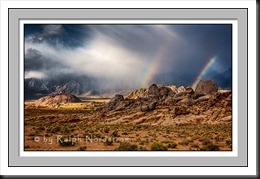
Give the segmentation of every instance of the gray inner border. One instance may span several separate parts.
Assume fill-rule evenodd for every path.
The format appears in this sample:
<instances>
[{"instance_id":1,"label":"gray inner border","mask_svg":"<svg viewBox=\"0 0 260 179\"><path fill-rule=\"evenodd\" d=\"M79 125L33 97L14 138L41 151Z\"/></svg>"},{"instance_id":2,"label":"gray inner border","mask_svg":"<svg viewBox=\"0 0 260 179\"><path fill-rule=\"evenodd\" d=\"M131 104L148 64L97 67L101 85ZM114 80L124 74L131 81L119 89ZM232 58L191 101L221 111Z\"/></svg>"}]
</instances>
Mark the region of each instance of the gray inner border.
<instances>
[{"instance_id":1,"label":"gray inner border","mask_svg":"<svg viewBox=\"0 0 260 179\"><path fill-rule=\"evenodd\" d=\"M247 37L248 29L247 8L235 9L147 9L12 9L8 9L9 16L9 60L9 87L9 136L9 167L26 166L66 166L70 167L91 166L102 166L106 167L113 166L168 166L183 167L187 166L191 167L198 166L246 166L248 165L248 142L247 144L248 130L247 124L248 116L248 104L247 98L248 92L248 86L247 47ZM114 19L124 20L128 19L135 20L234 20L238 20L238 97L238 157L161 157L19 157L19 119L19 103L19 88L23 88L19 84L19 20L26 20L24 19L39 20L78 20L82 19L87 20L116 20Z\"/></svg>"}]
</instances>

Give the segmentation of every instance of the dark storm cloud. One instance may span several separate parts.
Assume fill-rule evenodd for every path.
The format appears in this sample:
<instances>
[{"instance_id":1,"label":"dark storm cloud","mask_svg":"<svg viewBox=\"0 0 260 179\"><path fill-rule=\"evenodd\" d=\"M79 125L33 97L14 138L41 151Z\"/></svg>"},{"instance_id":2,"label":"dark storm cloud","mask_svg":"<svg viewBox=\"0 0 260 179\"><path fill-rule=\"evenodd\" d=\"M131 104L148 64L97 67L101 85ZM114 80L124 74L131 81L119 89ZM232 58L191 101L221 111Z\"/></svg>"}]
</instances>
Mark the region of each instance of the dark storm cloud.
<instances>
[{"instance_id":1,"label":"dark storm cloud","mask_svg":"<svg viewBox=\"0 0 260 179\"><path fill-rule=\"evenodd\" d=\"M41 71L46 69L50 70L52 68L64 66L62 64L54 61L43 56L41 52L35 49L31 48L30 48L26 50L25 55L25 61L24 66L27 72L28 71L33 70L37 71Z\"/></svg>"},{"instance_id":2,"label":"dark storm cloud","mask_svg":"<svg viewBox=\"0 0 260 179\"><path fill-rule=\"evenodd\" d=\"M149 61L156 52L163 46L168 46L167 54L162 61L162 71L169 71L173 70L179 73L190 73L194 74L198 73L214 54L215 55L219 56L218 62L223 69L223 71L231 67L231 51L232 53L231 44L231 25L216 25L212 24L208 25L203 25L174 25L170 26L164 25L107 25L91 26L92 30L102 34L104 34L117 41L121 45L134 52L145 56L144 61ZM190 72L191 61L193 65L193 71Z\"/></svg>"},{"instance_id":3,"label":"dark storm cloud","mask_svg":"<svg viewBox=\"0 0 260 179\"><path fill-rule=\"evenodd\" d=\"M80 25L63 25L59 24L47 25L39 24L41 25L36 25L28 24L30 25L25 25L25 38L27 42L40 43L47 43L51 45L55 48L76 48L84 44L86 39L88 35L86 26Z\"/></svg>"},{"instance_id":4,"label":"dark storm cloud","mask_svg":"<svg viewBox=\"0 0 260 179\"><path fill-rule=\"evenodd\" d=\"M188 42L183 46L179 46L178 52L178 58L183 59L179 61L181 66L185 66L185 61L189 62L192 61L194 73L200 71L200 66L204 66L210 58L214 55L218 56L218 62L222 67L222 71L231 67L232 39L231 25L216 25L212 24L208 25L204 25L200 24L201 25L180 25L174 26L175 31L183 38L185 42Z\"/></svg>"},{"instance_id":5,"label":"dark storm cloud","mask_svg":"<svg viewBox=\"0 0 260 179\"><path fill-rule=\"evenodd\" d=\"M42 59L41 61L42 56L41 52L35 49L31 48L30 48L25 51L25 59L24 66L26 71L33 70L41 70L43 66Z\"/></svg>"},{"instance_id":6,"label":"dark storm cloud","mask_svg":"<svg viewBox=\"0 0 260 179\"><path fill-rule=\"evenodd\" d=\"M53 59L43 55L40 51L32 48L28 48L25 52L25 59L24 63L25 75L26 78L54 78L58 76L68 75L68 74L72 75L76 75L74 71L70 69L70 67L58 61L53 60Z\"/></svg>"},{"instance_id":7,"label":"dark storm cloud","mask_svg":"<svg viewBox=\"0 0 260 179\"><path fill-rule=\"evenodd\" d=\"M25 25L25 46L26 50L25 59L25 71L36 71L44 74L45 77L58 75L60 73L79 74L96 77L110 82L110 87L116 84L125 85L140 86L146 80L147 83L160 78L160 74L166 76L169 82L174 83L176 79L172 77L179 75L183 76L191 82L200 72L208 62L212 56L217 56L216 64L213 70L222 72L231 68L231 57L232 49L231 40L231 25L216 25L212 24L208 25L70 25ZM33 72L28 76L34 76Z\"/></svg>"},{"instance_id":8,"label":"dark storm cloud","mask_svg":"<svg viewBox=\"0 0 260 179\"><path fill-rule=\"evenodd\" d=\"M62 25L25 25L25 32L26 40L31 41L35 43L40 43L45 41L52 42L52 40L54 40L58 39L58 38L63 36L65 31L64 30Z\"/></svg>"}]
</instances>

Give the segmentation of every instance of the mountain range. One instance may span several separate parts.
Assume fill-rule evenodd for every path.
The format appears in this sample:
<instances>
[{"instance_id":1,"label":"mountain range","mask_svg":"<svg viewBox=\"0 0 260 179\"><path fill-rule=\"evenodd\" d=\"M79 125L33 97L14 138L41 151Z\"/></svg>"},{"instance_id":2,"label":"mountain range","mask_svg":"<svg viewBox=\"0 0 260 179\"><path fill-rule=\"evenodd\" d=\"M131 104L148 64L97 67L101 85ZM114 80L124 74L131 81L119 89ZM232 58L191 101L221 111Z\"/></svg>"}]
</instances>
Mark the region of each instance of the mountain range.
<instances>
[{"instance_id":1,"label":"mountain range","mask_svg":"<svg viewBox=\"0 0 260 179\"><path fill-rule=\"evenodd\" d=\"M37 99L43 96L54 94L73 94L80 97L98 97L110 98L114 96L114 94L119 93L125 95L129 94L135 87L125 89L114 87L116 88L106 88L104 84L110 82L86 76L80 76L66 75L68 76L51 77L43 79L30 78L24 79L24 99ZM160 73L154 77L152 83L181 86L189 86L194 80L191 75L187 74L164 73ZM221 89L231 89L232 83L232 70L231 68L221 73L214 73L210 74L207 78L215 81Z\"/></svg>"}]
</instances>

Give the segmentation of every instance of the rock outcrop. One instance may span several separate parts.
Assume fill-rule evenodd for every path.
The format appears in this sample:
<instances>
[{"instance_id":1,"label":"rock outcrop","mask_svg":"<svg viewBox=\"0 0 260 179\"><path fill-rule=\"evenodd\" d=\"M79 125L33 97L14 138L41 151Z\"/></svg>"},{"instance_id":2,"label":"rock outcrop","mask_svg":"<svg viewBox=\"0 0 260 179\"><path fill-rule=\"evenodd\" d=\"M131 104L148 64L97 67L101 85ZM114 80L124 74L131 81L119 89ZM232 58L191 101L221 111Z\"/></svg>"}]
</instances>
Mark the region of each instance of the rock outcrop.
<instances>
[{"instance_id":1,"label":"rock outcrop","mask_svg":"<svg viewBox=\"0 0 260 179\"><path fill-rule=\"evenodd\" d=\"M202 79L198 84L196 87L194 97L197 98L201 96L214 93L218 92L218 85L212 80L206 79Z\"/></svg>"},{"instance_id":2,"label":"rock outcrop","mask_svg":"<svg viewBox=\"0 0 260 179\"><path fill-rule=\"evenodd\" d=\"M120 123L155 124L171 125L172 124L180 125L185 124L210 123L226 123L232 121L230 117L232 113L232 92L229 90L218 90L217 84L211 80L201 80L194 91L191 87L186 87L182 86L178 87L174 86L166 86L153 84L147 89L143 88L132 92L125 98L121 95L117 95L109 101L107 107L103 112L109 116L110 112L113 117L109 120L112 124Z\"/></svg>"},{"instance_id":3,"label":"rock outcrop","mask_svg":"<svg viewBox=\"0 0 260 179\"><path fill-rule=\"evenodd\" d=\"M81 100L74 95L70 94L58 94L54 95L51 95L43 97L37 100L35 103L37 106L41 106L56 105L63 103L67 103L80 102Z\"/></svg>"},{"instance_id":4,"label":"rock outcrop","mask_svg":"<svg viewBox=\"0 0 260 179\"><path fill-rule=\"evenodd\" d=\"M154 84L150 86L148 90L148 96L150 97L154 97L159 95L160 91L157 85L155 84Z\"/></svg>"},{"instance_id":5,"label":"rock outcrop","mask_svg":"<svg viewBox=\"0 0 260 179\"><path fill-rule=\"evenodd\" d=\"M143 98L148 96L148 89L142 88L137 90L136 90L130 93L126 98L127 99L136 99Z\"/></svg>"},{"instance_id":6,"label":"rock outcrop","mask_svg":"<svg viewBox=\"0 0 260 179\"><path fill-rule=\"evenodd\" d=\"M157 102L150 102L152 103L148 103L141 106L141 110L142 112L146 112L154 110L156 106Z\"/></svg>"},{"instance_id":7,"label":"rock outcrop","mask_svg":"<svg viewBox=\"0 0 260 179\"><path fill-rule=\"evenodd\" d=\"M113 109L118 103L119 102L124 100L124 99L123 95L117 94L109 101L108 106L109 109Z\"/></svg>"}]
</instances>

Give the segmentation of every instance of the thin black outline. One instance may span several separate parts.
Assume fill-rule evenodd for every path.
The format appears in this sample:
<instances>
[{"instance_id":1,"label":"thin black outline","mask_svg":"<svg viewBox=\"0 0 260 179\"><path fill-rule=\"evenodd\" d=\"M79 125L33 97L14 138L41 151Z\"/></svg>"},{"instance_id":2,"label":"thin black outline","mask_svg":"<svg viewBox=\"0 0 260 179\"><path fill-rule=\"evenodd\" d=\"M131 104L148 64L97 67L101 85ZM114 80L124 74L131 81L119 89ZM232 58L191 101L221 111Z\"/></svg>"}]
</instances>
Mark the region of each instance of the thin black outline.
<instances>
[{"instance_id":1,"label":"thin black outline","mask_svg":"<svg viewBox=\"0 0 260 179\"><path fill-rule=\"evenodd\" d=\"M172 24L168 23L157 23L137 24L133 23L129 24L119 24L121 23L113 24L108 24L104 23L100 24L92 24L90 23L86 24L84 23L80 24L60 23L54 23L51 25L183 25L181 26L190 25L219 25L219 26L223 25L230 26L231 30L231 34L230 38L231 42L231 53L232 51L233 49L233 26L234 25L226 23L228 24L215 23L211 24L205 23L206 24L201 23L195 24L189 23L185 24L173 23ZM201 152L201 151L189 150L178 150L174 151L155 151L158 152L164 153L169 152ZM111 152L115 153L117 151L111 150L89 150L85 152L87 152L91 153L92 152ZM33 23L25 23L27 24L23 24L24 28L25 29L25 25L48 25L51 23L45 24L47 23L41 23L37 24ZM227 152L232 152L233 150L233 145L231 145L231 150L227 150L215 151L216 152L222 152L220 153ZM63 152L65 151L57 150L53 150L47 151L43 150L39 150L39 151L50 152ZM23 46L23 57L25 60L25 40L23 40L24 45ZM233 122L231 125L231 138L233 142ZM231 87L231 91L233 91L233 75L231 77L231 82L232 86ZM233 60L231 62L231 74L233 74ZM37 152L34 150L23 150L26 152ZM23 70L23 74L25 77L25 63L22 64L24 64ZM72 151L75 152L79 152L81 151L70 150L66 150L66 152ZM23 38L25 38L25 30L24 31ZM233 58L233 54L232 52L231 54L231 59ZM25 91L24 89L23 94L25 97ZM203 151L204 152L212 152L210 151ZM24 145L25 143L25 136L24 138ZM132 152L130 151L123 151L126 152ZM233 108L233 102L232 104L232 110ZM233 120L233 114L232 116L232 122ZM25 104L24 106L24 111L25 109ZM25 130L25 125L24 127L24 132ZM148 152L152 152L150 151L145 151ZM139 151L137 152L141 152L143 151ZM19 122L20 124L20 119Z\"/></svg>"},{"instance_id":2,"label":"thin black outline","mask_svg":"<svg viewBox=\"0 0 260 179\"><path fill-rule=\"evenodd\" d=\"M9 112L9 75L10 71L8 74L8 167L248 167L248 8L141 8L143 9L135 8L119 8L122 9L136 9L140 10L149 9L187 9L185 10L194 9L238 9L243 9L247 11L247 165L245 166L223 166L225 165L219 166L10 166L9 155ZM110 9L119 10L116 8L32 8L35 9L52 9L50 10L59 9L57 10L64 9L106 9ZM9 19L9 10L12 9L24 9L33 10L29 8L8 8L8 70L9 68ZM122 18L122 20L124 19L126 18ZM142 18L138 19L141 20ZM232 86L233 88L233 83Z\"/></svg>"},{"instance_id":3,"label":"thin black outline","mask_svg":"<svg viewBox=\"0 0 260 179\"><path fill-rule=\"evenodd\" d=\"M248 165L248 8L247 11L247 54L246 52L247 56L247 167Z\"/></svg>"},{"instance_id":4,"label":"thin black outline","mask_svg":"<svg viewBox=\"0 0 260 179\"><path fill-rule=\"evenodd\" d=\"M256 60L256 90L256 109L259 109L259 79L258 80L257 77L259 78L260 72L259 71L259 60ZM259 49L259 18L256 23L256 49ZM256 11L256 17L259 17L259 1L256 6L257 10ZM259 119L259 110L256 110L256 119ZM259 59L259 52L260 51L256 50L256 59ZM259 142L257 142L256 147L256 151L259 151ZM260 121L256 120L256 127L259 127L259 122ZM256 167L259 166L259 160L256 160ZM256 136L259 136L259 130L256 130ZM259 173L259 170L256 170L256 174L258 177ZM256 159L259 159L258 153L256 153ZM257 33L258 31L258 35ZM258 139L257 141L259 141Z\"/></svg>"},{"instance_id":5,"label":"thin black outline","mask_svg":"<svg viewBox=\"0 0 260 179\"><path fill-rule=\"evenodd\" d=\"M9 161L9 144L10 146L9 137L9 70L8 73L8 116L7 114L8 118L8 166L10 166L9 163L10 159ZM9 8L8 11L8 56L7 54L8 60L8 71L9 69L9 58L10 60L9 53L10 53L9 48L10 44L9 43L9 20L10 22L9 15Z\"/></svg>"}]
</instances>

